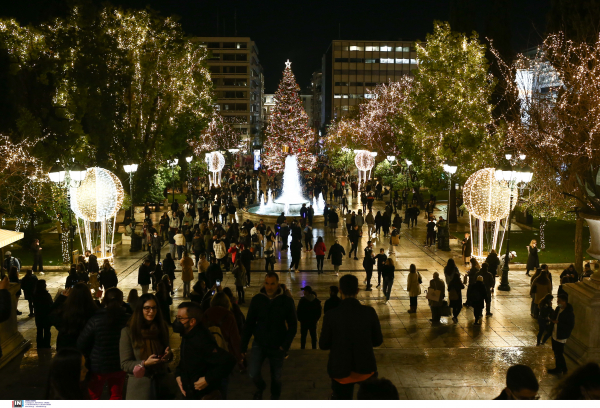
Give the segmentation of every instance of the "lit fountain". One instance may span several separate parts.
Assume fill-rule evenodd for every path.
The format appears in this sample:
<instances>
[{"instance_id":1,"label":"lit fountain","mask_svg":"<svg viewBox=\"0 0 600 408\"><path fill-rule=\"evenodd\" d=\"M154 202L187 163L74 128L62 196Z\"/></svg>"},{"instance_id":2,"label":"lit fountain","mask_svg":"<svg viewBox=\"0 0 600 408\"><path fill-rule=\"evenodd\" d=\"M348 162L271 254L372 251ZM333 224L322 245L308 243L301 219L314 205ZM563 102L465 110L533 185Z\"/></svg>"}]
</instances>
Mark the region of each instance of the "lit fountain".
<instances>
[{"instance_id":1,"label":"lit fountain","mask_svg":"<svg viewBox=\"0 0 600 408\"><path fill-rule=\"evenodd\" d=\"M311 202L302 195L302 191L299 174L297 160L296 156L287 156L285 162L285 167L283 175L283 187L281 196L275 199L271 190L268 191L266 205L262 199L260 204L246 208L248 215L271 216L275 218L283 212L286 216L299 217L301 208L304 203L308 208ZM313 198L313 207L315 216L313 221L321 221L325 203L321 192L318 198ZM266 220L265 217L260 217Z\"/></svg>"}]
</instances>

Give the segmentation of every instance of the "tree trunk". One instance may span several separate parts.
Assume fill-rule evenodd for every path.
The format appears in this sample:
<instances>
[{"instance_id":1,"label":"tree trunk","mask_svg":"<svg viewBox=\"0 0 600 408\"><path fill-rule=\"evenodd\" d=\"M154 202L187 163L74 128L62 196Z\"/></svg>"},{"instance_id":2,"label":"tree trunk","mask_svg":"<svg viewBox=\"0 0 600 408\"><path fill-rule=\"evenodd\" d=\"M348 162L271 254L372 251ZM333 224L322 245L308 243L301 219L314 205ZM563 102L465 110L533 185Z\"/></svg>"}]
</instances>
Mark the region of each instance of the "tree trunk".
<instances>
[{"instance_id":1,"label":"tree trunk","mask_svg":"<svg viewBox=\"0 0 600 408\"><path fill-rule=\"evenodd\" d=\"M539 245L540 250L545 250L545 227L547 223L547 218L545 217L540 217L540 230L539 228L540 236L540 247Z\"/></svg>"},{"instance_id":2,"label":"tree trunk","mask_svg":"<svg viewBox=\"0 0 600 408\"><path fill-rule=\"evenodd\" d=\"M449 193L449 204L448 202L449 208L449 218L448 222L451 223L457 223L456 195L455 184L454 182L453 182L452 181Z\"/></svg>"},{"instance_id":3,"label":"tree trunk","mask_svg":"<svg viewBox=\"0 0 600 408\"><path fill-rule=\"evenodd\" d=\"M584 219L578 215L576 220L575 243L575 268L580 276L582 275L583 271L583 237Z\"/></svg>"}]
</instances>

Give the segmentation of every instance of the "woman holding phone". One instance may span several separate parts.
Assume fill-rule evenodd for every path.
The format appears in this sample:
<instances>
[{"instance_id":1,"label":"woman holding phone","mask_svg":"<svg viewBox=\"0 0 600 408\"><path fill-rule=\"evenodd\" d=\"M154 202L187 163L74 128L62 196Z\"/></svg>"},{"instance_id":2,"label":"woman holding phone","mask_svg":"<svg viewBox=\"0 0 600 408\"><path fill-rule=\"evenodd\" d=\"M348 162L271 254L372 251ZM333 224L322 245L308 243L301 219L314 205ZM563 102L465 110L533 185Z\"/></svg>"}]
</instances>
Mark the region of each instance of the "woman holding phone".
<instances>
[{"instance_id":1,"label":"woman holding phone","mask_svg":"<svg viewBox=\"0 0 600 408\"><path fill-rule=\"evenodd\" d=\"M140 297L133 314L127 326L122 329L120 343L120 353L121 367L128 375L126 399L131 400L165 399L170 398L167 363L172 360L173 356L169 346L169 333L168 328L164 320L156 298L153 294L145 294Z\"/></svg>"}]
</instances>

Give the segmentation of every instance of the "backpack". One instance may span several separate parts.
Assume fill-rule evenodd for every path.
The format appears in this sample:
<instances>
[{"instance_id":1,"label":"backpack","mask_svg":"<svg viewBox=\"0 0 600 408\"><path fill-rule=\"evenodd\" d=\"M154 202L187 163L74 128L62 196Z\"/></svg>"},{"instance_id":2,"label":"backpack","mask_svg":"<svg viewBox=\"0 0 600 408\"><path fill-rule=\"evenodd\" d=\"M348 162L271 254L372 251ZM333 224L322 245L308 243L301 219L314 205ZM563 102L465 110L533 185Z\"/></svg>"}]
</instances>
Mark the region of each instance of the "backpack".
<instances>
[{"instance_id":1,"label":"backpack","mask_svg":"<svg viewBox=\"0 0 600 408\"><path fill-rule=\"evenodd\" d=\"M251 238L252 242L257 243L259 242L258 236L257 234L253 234Z\"/></svg>"},{"instance_id":2,"label":"backpack","mask_svg":"<svg viewBox=\"0 0 600 408\"><path fill-rule=\"evenodd\" d=\"M218 346L219 347L227 351L229 351L228 344L224 337L224 336L220 328L221 324L222 324L225 317L224 315L220 322L216 325L210 326L208 329L212 334Z\"/></svg>"}]
</instances>

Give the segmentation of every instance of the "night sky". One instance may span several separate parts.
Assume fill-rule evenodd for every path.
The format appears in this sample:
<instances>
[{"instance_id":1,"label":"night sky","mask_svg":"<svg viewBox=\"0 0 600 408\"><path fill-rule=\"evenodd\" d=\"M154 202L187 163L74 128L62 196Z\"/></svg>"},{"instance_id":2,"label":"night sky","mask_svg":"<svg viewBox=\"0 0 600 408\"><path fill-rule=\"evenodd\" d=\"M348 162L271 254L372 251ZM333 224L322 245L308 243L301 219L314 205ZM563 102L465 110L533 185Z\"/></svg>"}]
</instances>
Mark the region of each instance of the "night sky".
<instances>
[{"instance_id":1,"label":"night sky","mask_svg":"<svg viewBox=\"0 0 600 408\"><path fill-rule=\"evenodd\" d=\"M274 93L281 78L285 60L289 58L299 83L303 88L309 85L312 72L320 68L321 57L333 39L341 39L364 40L423 40L428 32L432 31L433 20L451 20L451 3L461 0L343 0L268 1L216 0L209 1L193 0L113 0L112 4L130 7L142 8L148 5L166 15L178 15L186 34L204 36L234 36L237 29L237 36L249 36L255 41L259 49L259 58L265 72L265 93ZM520 51L540 43L540 39L545 30L546 16L550 8L550 0L503 0L512 4L509 10L510 42L514 51ZM53 13L60 13L60 4L66 0L18 0L3 5L0 14L4 17L13 17L22 23L36 22ZM491 0L462 0L471 4L472 13L469 18L476 29L485 35L491 17L490 8Z\"/></svg>"}]
</instances>

